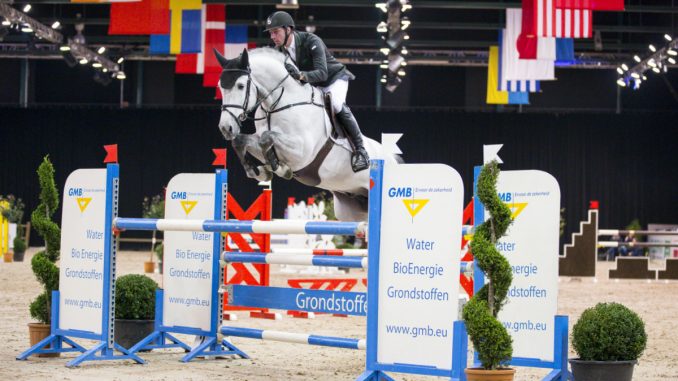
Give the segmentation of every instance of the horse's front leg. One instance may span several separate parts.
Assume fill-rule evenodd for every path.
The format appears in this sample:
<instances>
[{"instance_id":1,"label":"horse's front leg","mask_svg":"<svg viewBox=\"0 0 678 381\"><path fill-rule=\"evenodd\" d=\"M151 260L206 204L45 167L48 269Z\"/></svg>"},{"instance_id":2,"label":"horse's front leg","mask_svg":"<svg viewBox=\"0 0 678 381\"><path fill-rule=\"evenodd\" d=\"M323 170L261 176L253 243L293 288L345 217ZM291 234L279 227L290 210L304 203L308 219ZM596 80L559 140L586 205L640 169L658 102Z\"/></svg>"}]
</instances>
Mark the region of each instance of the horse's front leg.
<instances>
[{"instance_id":1,"label":"horse's front leg","mask_svg":"<svg viewBox=\"0 0 678 381\"><path fill-rule=\"evenodd\" d=\"M257 159L263 162L261 152L259 146L259 139L257 135L239 134L232 140L232 144L240 161L246 171L247 176L261 181L269 181L272 177L272 172L256 161Z\"/></svg>"},{"instance_id":2,"label":"horse's front leg","mask_svg":"<svg viewBox=\"0 0 678 381\"><path fill-rule=\"evenodd\" d=\"M297 157L301 151L302 143L301 139L287 135L274 131L266 131L261 134L259 142L260 149L267 163L271 166L271 170L279 176L289 180L294 176L290 164L299 162L301 158Z\"/></svg>"}]
</instances>

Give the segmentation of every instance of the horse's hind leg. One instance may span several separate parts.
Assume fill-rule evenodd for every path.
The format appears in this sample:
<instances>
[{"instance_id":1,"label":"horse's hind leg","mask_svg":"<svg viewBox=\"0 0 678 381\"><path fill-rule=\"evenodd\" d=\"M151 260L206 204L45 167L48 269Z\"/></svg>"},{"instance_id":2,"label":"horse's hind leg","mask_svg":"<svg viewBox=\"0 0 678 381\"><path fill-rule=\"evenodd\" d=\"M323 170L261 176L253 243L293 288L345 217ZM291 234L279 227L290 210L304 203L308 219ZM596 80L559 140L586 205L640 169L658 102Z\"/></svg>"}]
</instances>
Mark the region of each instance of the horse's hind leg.
<instances>
[{"instance_id":1,"label":"horse's hind leg","mask_svg":"<svg viewBox=\"0 0 678 381\"><path fill-rule=\"evenodd\" d=\"M260 181L269 181L272 177L272 173L265 168L265 166L259 164L256 160L261 155L257 155L259 150L258 138L254 135L240 134L235 137L232 141L232 145L235 149L236 153L244 168L248 177L256 179Z\"/></svg>"}]
</instances>

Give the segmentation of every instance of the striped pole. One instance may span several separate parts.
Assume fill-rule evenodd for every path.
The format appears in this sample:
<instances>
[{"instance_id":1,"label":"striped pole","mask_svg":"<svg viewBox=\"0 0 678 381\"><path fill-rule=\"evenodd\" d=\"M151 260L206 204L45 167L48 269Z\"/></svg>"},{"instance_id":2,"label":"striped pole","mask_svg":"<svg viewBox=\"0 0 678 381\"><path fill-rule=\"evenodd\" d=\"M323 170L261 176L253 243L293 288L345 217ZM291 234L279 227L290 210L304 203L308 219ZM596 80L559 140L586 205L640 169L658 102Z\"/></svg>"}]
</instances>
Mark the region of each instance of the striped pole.
<instances>
[{"instance_id":1,"label":"striped pole","mask_svg":"<svg viewBox=\"0 0 678 381\"><path fill-rule=\"evenodd\" d=\"M650 242L627 242L605 241L599 241L598 244L599 247L678 247L678 243L672 243Z\"/></svg>"},{"instance_id":2,"label":"striped pole","mask_svg":"<svg viewBox=\"0 0 678 381\"><path fill-rule=\"evenodd\" d=\"M367 256L367 249L309 249L283 248L272 248L272 253L277 254L284 254L307 255L317 255L340 256Z\"/></svg>"},{"instance_id":3,"label":"striped pole","mask_svg":"<svg viewBox=\"0 0 678 381\"><path fill-rule=\"evenodd\" d=\"M327 266L351 268L367 268L368 261L367 257L348 257L326 256L305 255L283 254L268 254L246 253L240 253L224 252L222 257L225 262L248 263L271 264L299 265L314 266Z\"/></svg>"},{"instance_id":4,"label":"striped pole","mask_svg":"<svg viewBox=\"0 0 678 381\"><path fill-rule=\"evenodd\" d=\"M218 232L253 233L284 234L322 234L351 235L366 234L367 224L363 222L306 221L302 220L255 221L227 220L199 220L165 219L123 218L115 218L114 227L121 230L148 230L171 231L195 231Z\"/></svg>"},{"instance_id":5,"label":"striped pole","mask_svg":"<svg viewBox=\"0 0 678 381\"><path fill-rule=\"evenodd\" d=\"M640 235L678 235L678 231L664 231L642 230L630 230L608 229L598 229L598 235L601 236L627 235L631 234Z\"/></svg>"},{"instance_id":6,"label":"striped pole","mask_svg":"<svg viewBox=\"0 0 678 381\"><path fill-rule=\"evenodd\" d=\"M365 339L356 339L306 334L254 329L248 328L232 327L222 326L220 332L226 336L231 336L264 340L292 343L333 347L339 348L365 350L366 348L366 343Z\"/></svg>"}]
</instances>

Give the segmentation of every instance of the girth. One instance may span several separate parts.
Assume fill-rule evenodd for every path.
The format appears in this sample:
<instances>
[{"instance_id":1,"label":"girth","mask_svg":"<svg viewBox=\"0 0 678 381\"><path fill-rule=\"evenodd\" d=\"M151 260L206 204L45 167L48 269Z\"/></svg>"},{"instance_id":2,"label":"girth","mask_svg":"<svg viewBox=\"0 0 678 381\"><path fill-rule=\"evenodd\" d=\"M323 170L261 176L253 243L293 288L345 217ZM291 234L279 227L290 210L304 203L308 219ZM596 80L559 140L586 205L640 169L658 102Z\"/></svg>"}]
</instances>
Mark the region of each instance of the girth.
<instances>
[{"instance_id":1,"label":"girth","mask_svg":"<svg viewBox=\"0 0 678 381\"><path fill-rule=\"evenodd\" d=\"M321 148L316 156L311 163L310 163L305 167L293 173L294 177L300 182L309 186L317 186L321 181L319 174L319 169L331 150L334 144L331 138L328 137L325 143Z\"/></svg>"}]
</instances>

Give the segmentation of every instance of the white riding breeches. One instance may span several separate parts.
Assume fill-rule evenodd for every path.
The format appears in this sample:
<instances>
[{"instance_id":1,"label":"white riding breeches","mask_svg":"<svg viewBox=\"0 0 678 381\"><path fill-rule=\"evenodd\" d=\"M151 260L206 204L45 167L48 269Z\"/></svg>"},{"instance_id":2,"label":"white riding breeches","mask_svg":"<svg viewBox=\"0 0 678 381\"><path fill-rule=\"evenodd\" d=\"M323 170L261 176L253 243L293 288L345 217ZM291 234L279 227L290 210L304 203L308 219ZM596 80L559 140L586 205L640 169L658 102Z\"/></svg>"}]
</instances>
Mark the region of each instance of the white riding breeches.
<instances>
[{"instance_id":1,"label":"white riding breeches","mask_svg":"<svg viewBox=\"0 0 678 381\"><path fill-rule=\"evenodd\" d=\"M346 100L349 82L348 79L338 79L330 85L326 87L318 87L324 93L331 93L332 99L332 107L335 113L339 113L341 111L342 107Z\"/></svg>"}]
</instances>

